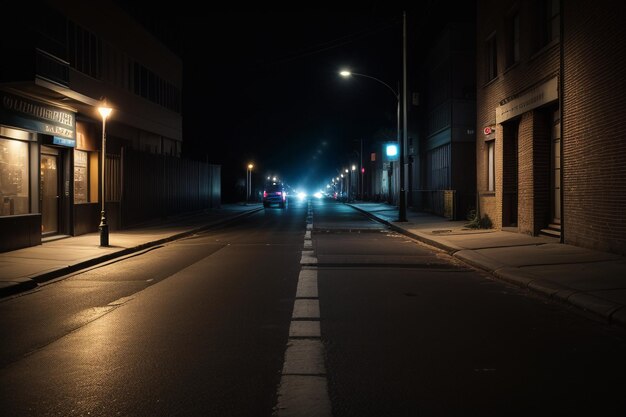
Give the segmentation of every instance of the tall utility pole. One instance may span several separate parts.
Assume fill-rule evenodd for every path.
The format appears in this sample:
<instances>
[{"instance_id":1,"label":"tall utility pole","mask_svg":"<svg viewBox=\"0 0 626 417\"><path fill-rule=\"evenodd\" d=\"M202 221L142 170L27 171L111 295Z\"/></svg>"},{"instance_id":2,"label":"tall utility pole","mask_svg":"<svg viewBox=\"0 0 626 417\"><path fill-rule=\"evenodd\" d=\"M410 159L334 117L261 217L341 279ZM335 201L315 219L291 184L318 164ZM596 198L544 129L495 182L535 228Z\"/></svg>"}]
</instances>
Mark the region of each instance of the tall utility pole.
<instances>
[{"instance_id":1,"label":"tall utility pole","mask_svg":"<svg viewBox=\"0 0 626 417\"><path fill-rule=\"evenodd\" d=\"M361 200L364 201L364 177L363 156L363 140L361 137L360 142L360 146L361 144L360 151L360 166L361 184L360 182L361 188Z\"/></svg>"},{"instance_id":2,"label":"tall utility pole","mask_svg":"<svg viewBox=\"0 0 626 417\"><path fill-rule=\"evenodd\" d=\"M399 95L401 99L402 117L402 134L399 146L399 160L400 168L399 172L400 178L399 208L398 219L399 222L407 222L406 211L406 199L405 180L406 172L405 161L407 137L407 107L406 103L407 89L407 55L406 14L404 10L403 15L403 46L402 53L403 57L402 74L402 90Z\"/></svg>"}]
</instances>

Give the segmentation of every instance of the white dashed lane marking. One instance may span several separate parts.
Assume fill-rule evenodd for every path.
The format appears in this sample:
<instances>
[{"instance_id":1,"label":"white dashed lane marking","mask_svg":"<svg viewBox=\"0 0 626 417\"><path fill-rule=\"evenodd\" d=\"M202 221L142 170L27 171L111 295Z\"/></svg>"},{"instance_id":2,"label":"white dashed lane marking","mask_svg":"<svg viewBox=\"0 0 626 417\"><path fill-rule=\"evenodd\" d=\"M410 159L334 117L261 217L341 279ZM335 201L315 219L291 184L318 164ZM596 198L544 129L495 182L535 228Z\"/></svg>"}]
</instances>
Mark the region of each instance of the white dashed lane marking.
<instances>
[{"instance_id":1,"label":"white dashed lane marking","mask_svg":"<svg viewBox=\"0 0 626 417\"><path fill-rule=\"evenodd\" d=\"M292 321L290 326L289 335L290 338L321 338L321 333L319 321L312 321L298 320L296 321Z\"/></svg>"},{"instance_id":2,"label":"white dashed lane marking","mask_svg":"<svg viewBox=\"0 0 626 417\"><path fill-rule=\"evenodd\" d=\"M307 221L307 230L305 234L304 246L300 263L302 267L299 276L289 332L289 337L282 370L282 375L278 393L278 402L273 416L280 417L332 417L331 403L329 399L325 365L324 360L324 348L321 337L317 274L317 258L313 250L311 235L313 213L309 202Z\"/></svg>"}]
</instances>

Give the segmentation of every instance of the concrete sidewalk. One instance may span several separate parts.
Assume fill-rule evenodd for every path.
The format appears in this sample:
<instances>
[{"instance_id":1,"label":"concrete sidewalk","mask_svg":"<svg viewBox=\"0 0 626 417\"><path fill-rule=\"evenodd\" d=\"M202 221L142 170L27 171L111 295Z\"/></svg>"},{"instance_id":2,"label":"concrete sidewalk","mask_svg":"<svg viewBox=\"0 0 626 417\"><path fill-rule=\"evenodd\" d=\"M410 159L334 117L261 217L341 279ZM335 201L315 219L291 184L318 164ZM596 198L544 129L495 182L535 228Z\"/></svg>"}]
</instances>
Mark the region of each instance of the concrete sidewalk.
<instances>
[{"instance_id":1,"label":"concrete sidewalk","mask_svg":"<svg viewBox=\"0 0 626 417\"><path fill-rule=\"evenodd\" d=\"M500 279L542 294L552 299L564 302L600 316L609 322L626 327L626 258L618 255L590 250L561 243L556 239L548 237L534 237L520 233L492 230L477 230L464 227L469 221L452 221L426 213L407 211L407 222L397 222L398 216L397 207L379 203L350 203L351 206L397 231L415 239L444 250L453 256L473 266L486 271Z\"/></svg>"},{"instance_id":2,"label":"concrete sidewalk","mask_svg":"<svg viewBox=\"0 0 626 417\"><path fill-rule=\"evenodd\" d=\"M218 209L208 210L204 212L177 216L165 220L126 230L112 231L110 235L110 247L99 247L99 232L45 242L41 245L8 252L0 253L0 298L35 288L42 283L75 271L103 262L124 256L193 234L234 220L262 209L262 204L227 204Z\"/></svg>"},{"instance_id":3,"label":"concrete sidewalk","mask_svg":"<svg viewBox=\"0 0 626 417\"><path fill-rule=\"evenodd\" d=\"M536 237L505 231L467 229L467 221L452 221L426 213L407 211L407 222L397 222L397 208L384 203L354 203L349 205L401 233L444 250L453 256L508 282L593 313L613 323L626 327L626 258L616 255L559 243L555 238ZM133 229L111 232L109 248L99 248L99 233L94 233L52 241L36 246L0 254L0 298L34 288L44 282L93 265L124 256L223 224L262 209L260 204L251 205L233 204L215 210L172 218L162 222Z\"/></svg>"}]
</instances>

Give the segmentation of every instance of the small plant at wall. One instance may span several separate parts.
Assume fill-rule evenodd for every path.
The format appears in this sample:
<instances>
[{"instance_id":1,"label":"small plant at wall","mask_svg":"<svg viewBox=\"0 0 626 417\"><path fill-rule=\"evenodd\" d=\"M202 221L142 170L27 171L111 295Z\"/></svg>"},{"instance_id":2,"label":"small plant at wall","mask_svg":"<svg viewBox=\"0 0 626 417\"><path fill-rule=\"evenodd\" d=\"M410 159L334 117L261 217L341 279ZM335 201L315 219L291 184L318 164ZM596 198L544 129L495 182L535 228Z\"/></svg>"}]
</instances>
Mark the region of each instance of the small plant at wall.
<instances>
[{"instance_id":1,"label":"small plant at wall","mask_svg":"<svg viewBox=\"0 0 626 417\"><path fill-rule=\"evenodd\" d=\"M480 218L477 213L475 209L473 209L468 212L467 218L470 222L464 226L471 229L491 229L493 226L492 222L488 215L483 216L485 217Z\"/></svg>"}]
</instances>

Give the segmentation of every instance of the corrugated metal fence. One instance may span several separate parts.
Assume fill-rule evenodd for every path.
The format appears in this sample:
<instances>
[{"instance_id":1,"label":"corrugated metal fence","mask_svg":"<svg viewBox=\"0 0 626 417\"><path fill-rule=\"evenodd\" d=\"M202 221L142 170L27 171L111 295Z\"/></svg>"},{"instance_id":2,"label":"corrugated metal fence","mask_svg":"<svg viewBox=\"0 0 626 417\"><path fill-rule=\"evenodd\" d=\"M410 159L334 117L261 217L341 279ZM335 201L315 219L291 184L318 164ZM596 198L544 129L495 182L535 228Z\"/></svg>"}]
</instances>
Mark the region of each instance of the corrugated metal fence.
<instances>
[{"instance_id":1,"label":"corrugated metal fence","mask_svg":"<svg viewBox=\"0 0 626 417\"><path fill-rule=\"evenodd\" d=\"M415 208L448 218L455 218L456 214L456 191L450 189L451 167L451 148L450 144L446 144L428 152L426 159L426 183L427 189L422 189L412 190L412 199Z\"/></svg>"},{"instance_id":2,"label":"corrugated metal fence","mask_svg":"<svg viewBox=\"0 0 626 417\"><path fill-rule=\"evenodd\" d=\"M220 166L192 160L183 159L166 155L160 155L124 149L121 158L119 181L121 196L119 208L121 216L119 222L123 229L152 219L170 216L175 214L219 207L221 198L220 178L221 170ZM112 181L115 173L111 169ZM116 188L111 184L111 190Z\"/></svg>"}]
</instances>

